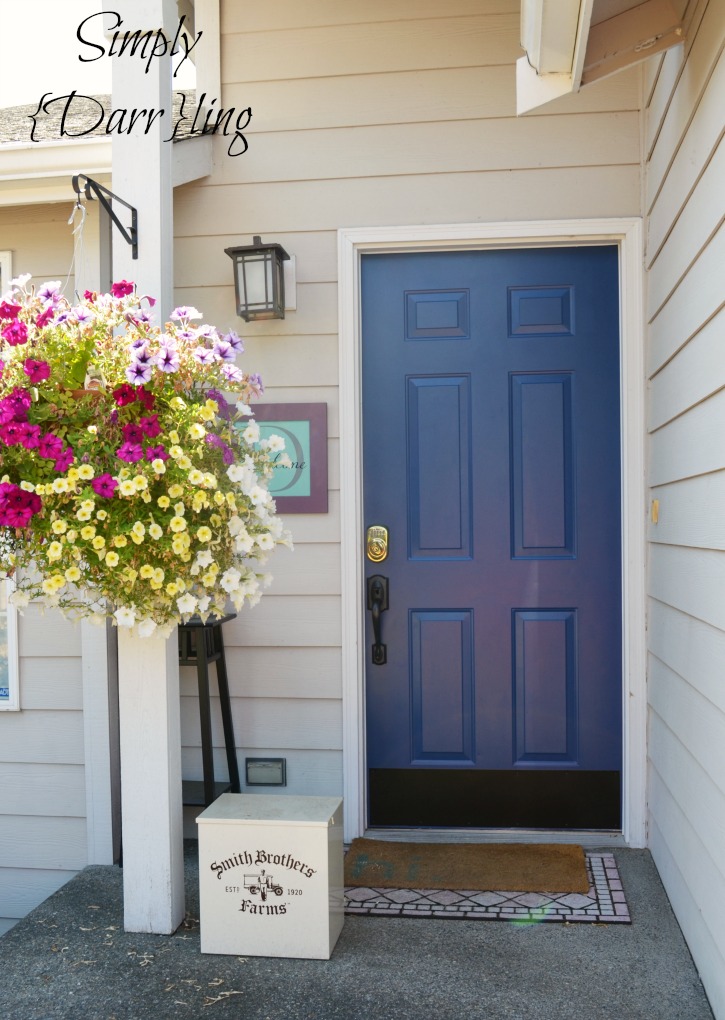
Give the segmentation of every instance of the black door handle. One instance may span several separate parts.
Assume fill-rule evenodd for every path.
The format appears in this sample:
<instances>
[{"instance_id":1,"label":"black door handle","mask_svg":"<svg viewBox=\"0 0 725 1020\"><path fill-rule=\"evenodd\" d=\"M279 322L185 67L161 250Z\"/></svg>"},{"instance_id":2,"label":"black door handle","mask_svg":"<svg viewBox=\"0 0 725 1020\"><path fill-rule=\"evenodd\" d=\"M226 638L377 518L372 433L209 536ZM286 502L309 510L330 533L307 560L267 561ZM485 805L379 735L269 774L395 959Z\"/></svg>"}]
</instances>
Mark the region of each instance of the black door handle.
<instances>
[{"instance_id":1,"label":"black door handle","mask_svg":"<svg viewBox=\"0 0 725 1020\"><path fill-rule=\"evenodd\" d=\"M372 662L376 665L381 665L387 663L387 646L381 642L381 614L388 609L388 578L380 575L373 575L367 579L367 608L371 611L372 617L374 642L372 648Z\"/></svg>"}]
</instances>

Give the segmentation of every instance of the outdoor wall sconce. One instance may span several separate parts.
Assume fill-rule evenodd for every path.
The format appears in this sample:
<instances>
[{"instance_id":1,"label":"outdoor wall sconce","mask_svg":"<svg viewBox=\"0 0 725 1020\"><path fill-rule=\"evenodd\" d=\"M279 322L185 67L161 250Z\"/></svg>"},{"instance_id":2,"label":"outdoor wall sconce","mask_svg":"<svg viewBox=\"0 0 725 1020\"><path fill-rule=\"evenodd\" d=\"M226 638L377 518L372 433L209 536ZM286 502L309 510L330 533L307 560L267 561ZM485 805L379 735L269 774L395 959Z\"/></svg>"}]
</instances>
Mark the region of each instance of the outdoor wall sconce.
<instances>
[{"instance_id":1,"label":"outdoor wall sconce","mask_svg":"<svg viewBox=\"0 0 725 1020\"><path fill-rule=\"evenodd\" d=\"M233 261L237 310L238 315L246 321L285 318L285 286L284 261L289 260L290 256L281 245L275 243L263 244L260 236L254 235L253 244L223 249Z\"/></svg>"}]
</instances>

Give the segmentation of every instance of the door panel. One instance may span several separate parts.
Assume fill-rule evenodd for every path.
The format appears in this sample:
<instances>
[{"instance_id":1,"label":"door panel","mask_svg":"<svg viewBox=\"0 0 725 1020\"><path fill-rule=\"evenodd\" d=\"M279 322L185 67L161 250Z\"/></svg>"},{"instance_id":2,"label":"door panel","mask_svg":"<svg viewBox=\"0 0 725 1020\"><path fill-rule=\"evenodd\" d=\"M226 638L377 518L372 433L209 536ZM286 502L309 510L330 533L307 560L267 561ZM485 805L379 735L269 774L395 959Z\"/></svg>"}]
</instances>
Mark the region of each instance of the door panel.
<instances>
[{"instance_id":1,"label":"door panel","mask_svg":"<svg viewBox=\"0 0 725 1020\"><path fill-rule=\"evenodd\" d=\"M536 824L546 802L550 818L568 826L618 826L621 747L621 637L618 280L616 247L363 256L362 274L365 524L389 528L389 556L383 563L367 563L368 573L389 577L389 609L381 615L386 664L373 666L369 644L366 685L371 824L481 825ZM608 791L598 815L584 793L602 801L602 788ZM516 805L490 791L509 789ZM437 809L431 789L442 790Z\"/></svg>"}]
</instances>

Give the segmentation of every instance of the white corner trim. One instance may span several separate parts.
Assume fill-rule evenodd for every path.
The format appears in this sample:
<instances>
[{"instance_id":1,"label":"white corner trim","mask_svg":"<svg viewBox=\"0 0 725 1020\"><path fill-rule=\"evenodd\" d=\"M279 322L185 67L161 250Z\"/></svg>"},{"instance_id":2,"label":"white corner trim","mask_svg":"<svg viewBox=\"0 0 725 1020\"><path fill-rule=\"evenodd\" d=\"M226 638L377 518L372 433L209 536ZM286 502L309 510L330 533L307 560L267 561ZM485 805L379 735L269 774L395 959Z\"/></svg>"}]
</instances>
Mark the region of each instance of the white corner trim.
<instances>
[{"instance_id":1,"label":"white corner trim","mask_svg":"<svg viewBox=\"0 0 725 1020\"><path fill-rule=\"evenodd\" d=\"M629 846L640 847L646 843L646 794L645 513L643 301L642 225L638 218L595 219L354 228L338 230L338 262L340 409L343 735L343 788L345 803L345 841L363 834L366 828L365 763L364 660L362 542L363 527L362 498L360 276L360 255L374 252L559 246L577 244L618 243L620 250L620 311L621 335L623 643L623 724L624 728L623 799L623 835Z\"/></svg>"},{"instance_id":2,"label":"white corner trim","mask_svg":"<svg viewBox=\"0 0 725 1020\"><path fill-rule=\"evenodd\" d=\"M8 682L9 696L0 702L0 711L7 711L11 712L20 711L19 653L18 632L18 613L13 604L9 602L9 597L14 589L14 581L10 578L0 579L0 584L5 585L7 651L8 663Z\"/></svg>"}]
</instances>

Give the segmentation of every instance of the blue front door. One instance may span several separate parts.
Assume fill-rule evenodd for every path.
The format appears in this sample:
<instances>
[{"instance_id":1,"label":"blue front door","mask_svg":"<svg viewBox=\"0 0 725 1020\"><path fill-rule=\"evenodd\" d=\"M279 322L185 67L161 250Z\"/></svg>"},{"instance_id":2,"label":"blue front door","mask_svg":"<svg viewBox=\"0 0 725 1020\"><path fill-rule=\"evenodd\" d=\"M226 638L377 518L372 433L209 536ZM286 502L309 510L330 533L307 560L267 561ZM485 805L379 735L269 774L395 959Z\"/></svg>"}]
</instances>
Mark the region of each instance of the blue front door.
<instances>
[{"instance_id":1,"label":"blue front door","mask_svg":"<svg viewBox=\"0 0 725 1020\"><path fill-rule=\"evenodd\" d=\"M620 825L621 714L621 591L618 256L615 246L362 256L362 300L365 527L385 526L389 535L386 559L366 562L368 619L366 684L369 823L374 826L443 826L619 829Z\"/></svg>"}]
</instances>

